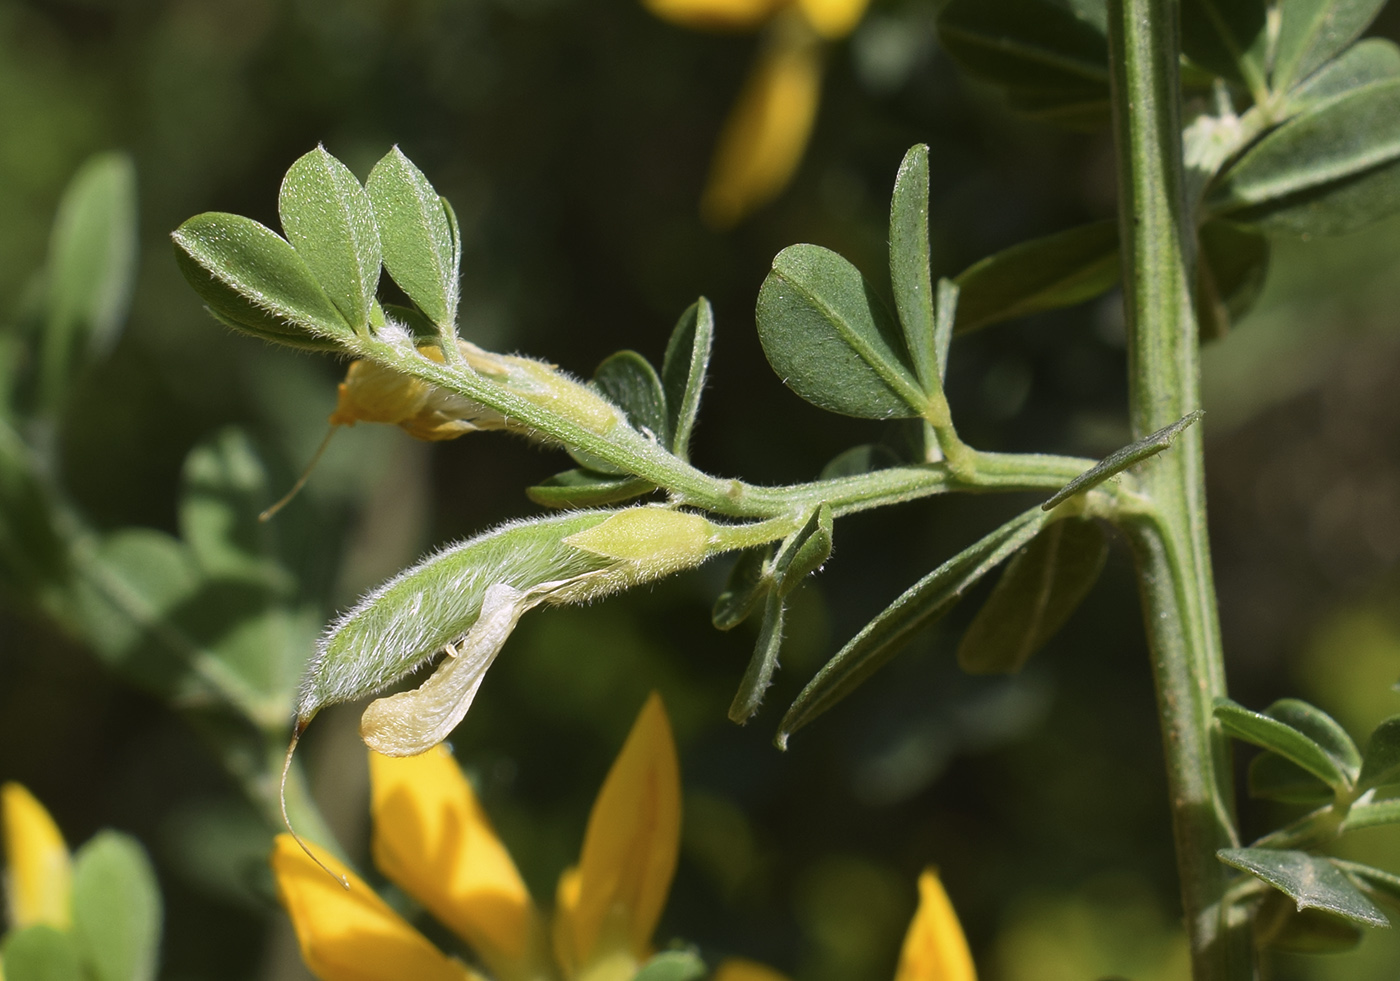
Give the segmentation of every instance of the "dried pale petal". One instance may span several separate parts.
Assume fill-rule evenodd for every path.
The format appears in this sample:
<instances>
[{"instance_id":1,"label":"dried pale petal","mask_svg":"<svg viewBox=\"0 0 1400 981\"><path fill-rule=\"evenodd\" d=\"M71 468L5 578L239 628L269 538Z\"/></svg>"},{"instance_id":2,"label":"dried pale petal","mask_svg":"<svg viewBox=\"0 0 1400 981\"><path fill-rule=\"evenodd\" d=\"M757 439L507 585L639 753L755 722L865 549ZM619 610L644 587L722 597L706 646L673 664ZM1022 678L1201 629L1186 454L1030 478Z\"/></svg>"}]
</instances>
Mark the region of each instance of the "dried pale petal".
<instances>
[{"instance_id":1,"label":"dried pale petal","mask_svg":"<svg viewBox=\"0 0 1400 981\"><path fill-rule=\"evenodd\" d=\"M788 981L787 977L779 972L760 963L739 958L731 958L721 962L710 981Z\"/></svg>"},{"instance_id":2,"label":"dried pale petal","mask_svg":"<svg viewBox=\"0 0 1400 981\"><path fill-rule=\"evenodd\" d=\"M788 184L805 150L816 115L820 95L821 73L820 50L810 28L787 25L776 33L754 68L721 134L701 205L703 218L720 229L733 226L758 207L777 196Z\"/></svg>"},{"instance_id":3,"label":"dried pale petal","mask_svg":"<svg viewBox=\"0 0 1400 981\"><path fill-rule=\"evenodd\" d=\"M868 5L868 0L798 0L798 6L810 24L824 39L835 40L845 37L853 31L863 16Z\"/></svg>"},{"instance_id":4,"label":"dried pale petal","mask_svg":"<svg viewBox=\"0 0 1400 981\"><path fill-rule=\"evenodd\" d=\"M71 859L62 835L48 812L26 788L16 782L9 782L0 787L0 810L3 814L6 871L5 888L10 928L17 929L42 924L66 930L71 922Z\"/></svg>"},{"instance_id":5,"label":"dried pale petal","mask_svg":"<svg viewBox=\"0 0 1400 981\"><path fill-rule=\"evenodd\" d=\"M280 898L292 921L306 966L322 981L397 981L406 977L419 981L482 981L479 975L447 956L382 901L362 880L326 851L310 844L318 859L349 882L348 890L303 852L291 836L283 833L276 838L271 862Z\"/></svg>"},{"instance_id":6,"label":"dried pale petal","mask_svg":"<svg viewBox=\"0 0 1400 981\"><path fill-rule=\"evenodd\" d=\"M652 933L661 914L676 866L680 826L680 789L678 760L668 718L659 696L651 694L608 775L591 812L581 854L577 900L568 919L569 945L580 968L622 952L641 962L649 953Z\"/></svg>"},{"instance_id":7,"label":"dried pale petal","mask_svg":"<svg viewBox=\"0 0 1400 981\"><path fill-rule=\"evenodd\" d=\"M531 898L507 850L496 835L473 790L449 752L440 745L418 756L398 759L370 752L371 806L374 823L373 853L376 865L390 879L421 902L439 920L463 938L498 977L531 976L533 948L539 926Z\"/></svg>"},{"instance_id":8,"label":"dried pale petal","mask_svg":"<svg viewBox=\"0 0 1400 981\"><path fill-rule=\"evenodd\" d=\"M487 671L525 611L541 602L547 591L536 588L524 592L499 582L486 588L478 618L452 656L445 657L429 678L418 688L374 700L361 717L360 735L368 747L386 756L403 757L423 753L444 740L465 716Z\"/></svg>"},{"instance_id":9,"label":"dried pale petal","mask_svg":"<svg viewBox=\"0 0 1400 981\"><path fill-rule=\"evenodd\" d=\"M975 967L964 935L957 917L936 873L927 869L919 879L920 903L906 935L894 981L976 981Z\"/></svg>"},{"instance_id":10,"label":"dried pale petal","mask_svg":"<svg viewBox=\"0 0 1400 981\"><path fill-rule=\"evenodd\" d=\"M783 0L643 0L644 6L654 15L677 25L697 30L755 30L782 5Z\"/></svg>"}]
</instances>

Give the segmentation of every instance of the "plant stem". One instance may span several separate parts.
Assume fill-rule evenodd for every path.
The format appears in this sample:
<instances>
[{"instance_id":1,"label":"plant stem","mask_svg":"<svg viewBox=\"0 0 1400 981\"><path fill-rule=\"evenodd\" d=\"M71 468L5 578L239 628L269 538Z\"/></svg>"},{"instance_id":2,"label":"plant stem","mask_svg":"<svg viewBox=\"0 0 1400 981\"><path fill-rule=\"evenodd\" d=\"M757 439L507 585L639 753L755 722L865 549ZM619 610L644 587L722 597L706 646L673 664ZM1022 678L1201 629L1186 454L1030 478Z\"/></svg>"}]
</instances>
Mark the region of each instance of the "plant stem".
<instances>
[{"instance_id":1,"label":"plant stem","mask_svg":"<svg viewBox=\"0 0 1400 981\"><path fill-rule=\"evenodd\" d=\"M1134 549L1155 678L1183 903L1196 981L1247 981L1255 976L1247 922L1222 901L1232 874L1214 855L1218 849L1237 845L1229 745L1213 716L1213 699L1227 692L1206 525L1202 431L1198 424L1184 431L1173 449L1141 464L1137 479L1152 508L1124 523ZM1135 439L1160 429L1199 407L1198 337L1192 298L1195 236L1185 198L1180 131L1178 9L1174 0L1108 0L1108 19L1115 140L1117 149L1124 298L1127 325L1131 422Z\"/></svg>"}]
</instances>

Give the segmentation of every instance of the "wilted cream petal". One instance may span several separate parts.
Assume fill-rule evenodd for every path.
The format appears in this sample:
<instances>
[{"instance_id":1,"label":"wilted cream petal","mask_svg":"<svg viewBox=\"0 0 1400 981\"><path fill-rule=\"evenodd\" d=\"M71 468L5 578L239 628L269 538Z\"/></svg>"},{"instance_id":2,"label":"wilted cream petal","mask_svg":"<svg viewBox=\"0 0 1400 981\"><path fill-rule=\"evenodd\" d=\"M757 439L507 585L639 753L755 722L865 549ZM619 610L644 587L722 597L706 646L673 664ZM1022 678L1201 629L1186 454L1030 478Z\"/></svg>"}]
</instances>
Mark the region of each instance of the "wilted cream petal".
<instances>
[{"instance_id":1,"label":"wilted cream petal","mask_svg":"<svg viewBox=\"0 0 1400 981\"><path fill-rule=\"evenodd\" d=\"M523 592L501 582L486 588L479 615L457 650L457 656L446 656L433 673L419 688L374 700L361 716L360 734L367 746L383 755L397 757L417 755L442 742L463 719L487 671L522 615L540 602L546 591L533 589Z\"/></svg>"},{"instance_id":2,"label":"wilted cream petal","mask_svg":"<svg viewBox=\"0 0 1400 981\"><path fill-rule=\"evenodd\" d=\"M976 981L975 967L958 919L936 873L927 869L919 879L920 903L906 935L894 981Z\"/></svg>"},{"instance_id":3,"label":"wilted cream petal","mask_svg":"<svg viewBox=\"0 0 1400 981\"><path fill-rule=\"evenodd\" d=\"M310 844L318 859L349 883L348 890L307 855L289 834L280 834L275 841L271 862L280 898L293 923L305 964L322 981L398 981L407 977L419 981L483 981L479 975L445 955L379 898L363 881L325 850Z\"/></svg>"},{"instance_id":4,"label":"wilted cream petal","mask_svg":"<svg viewBox=\"0 0 1400 981\"><path fill-rule=\"evenodd\" d=\"M868 0L797 0L799 8L813 28L824 38L830 40L840 39L851 33L860 21L868 5Z\"/></svg>"},{"instance_id":5,"label":"wilted cream petal","mask_svg":"<svg viewBox=\"0 0 1400 981\"><path fill-rule=\"evenodd\" d=\"M740 95L720 137L701 205L702 216L714 227L732 227L759 206L771 200L786 187L804 153L815 118L820 95L821 69L819 42L800 18L779 24Z\"/></svg>"},{"instance_id":6,"label":"wilted cream petal","mask_svg":"<svg viewBox=\"0 0 1400 981\"><path fill-rule=\"evenodd\" d=\"M697 30L755 30L783 4L786 0L643 0L644 6L654 15L677 25Z\"/></svg>"},{"instance_id":7,"label":"wilted cream petal","mask_svg":"<svg viewBox=\"0 0 1400 981\"><path fill-rule=\"evenodd\" d=\"M670 725L659 695L651 694L604 782L590 815L577 874L576 897L566 894L576 886L561 879L560 895L568 904L566 938L570 962L584 975L591 962L627 955L639 962L648 956L654 931L666 899L676 866L680 827L680 786L678 761Z\"/></svg>"},{"instance_id":8,"label":"wilted cream petal","mask_svg":"<svg viewBox=\"0 0 1400 981\"><path fill-rule=\"evenodd\" d=\"M71 860L62 835L49 813L29 791L19 783L9 782L0 787L0 810L3 814L6 871L5 888L10 928L17 929L42 924L66 930L71 921Z\"/></svg>"},{"instance_id":9,"label":"wilted cream petal","mask_svg":"<svg viewBox=\"0 0 1400 981\"><path fill-rule=\"evenodd\" d=\"M722 962L712 976L710 981L788 981L786 976L760 963L738 958L731 958Z\"/></svg>"},{"instance_id":10,"label":"wilted cream petal","mask_svg":"<svg viewBox=\"0 0 1400 981\"><path fill-rule=\"evenodd\" d=\"M440 745L410 758L393 758L370 752L371 806L374 823L373 852L376 864L387 877L421 902L435 917L463 938L498 978L524 978L538 975L539 924L531 898L507 850L498 838L473 791L451 754Z\"/></svg>"}]
</instances>

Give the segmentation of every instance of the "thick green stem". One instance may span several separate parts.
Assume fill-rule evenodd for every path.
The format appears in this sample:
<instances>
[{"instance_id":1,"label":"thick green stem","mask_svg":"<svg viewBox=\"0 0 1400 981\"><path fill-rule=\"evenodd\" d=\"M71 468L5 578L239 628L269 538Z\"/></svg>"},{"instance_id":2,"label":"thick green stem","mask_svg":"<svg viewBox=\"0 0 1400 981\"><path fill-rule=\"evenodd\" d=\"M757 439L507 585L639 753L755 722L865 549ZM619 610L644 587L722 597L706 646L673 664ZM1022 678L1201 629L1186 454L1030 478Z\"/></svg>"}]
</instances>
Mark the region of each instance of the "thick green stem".
<instances>
[{"instance_id":1,"label":"thick green stem","mask_svg":"<svg viewBox=\"0 0 1400 981\"><path fill-rule=\"evenodd\" d=\"M1222 901L1232 874L1214 856L1218 849L1236 845L1229 745L1213 716L1213 699L1226 693L1222 653L1206 526L1201 427L1185 430L1174 447L1139 466L1140 493L1151 503L1145 513L1124 523L1134 548L1157 689L1183 903L1196 981L1246 981L1255 975L1247 924ZM1185 198L1180 131L1178 10L1173 0L1108 0L1108 15L1115 136L1117 146L1124 297L1127 323L1131 421L1135 439L1150 433L1199 408L1198 337L1191 290L1194 272L1194 235Z\"/></svg>"}]
</instances>

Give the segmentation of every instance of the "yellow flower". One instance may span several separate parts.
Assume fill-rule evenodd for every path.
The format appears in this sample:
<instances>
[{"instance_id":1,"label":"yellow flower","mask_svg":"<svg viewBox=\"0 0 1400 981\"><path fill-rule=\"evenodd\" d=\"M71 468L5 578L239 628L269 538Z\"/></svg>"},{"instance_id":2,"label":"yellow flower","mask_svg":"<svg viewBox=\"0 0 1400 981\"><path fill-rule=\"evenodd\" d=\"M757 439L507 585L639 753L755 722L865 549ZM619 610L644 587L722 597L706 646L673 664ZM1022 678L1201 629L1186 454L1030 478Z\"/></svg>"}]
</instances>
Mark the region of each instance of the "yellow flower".
<instances>
[{"instance_id":1,"label":"yellow flower","mask_svg":"<svg viewBox=\"0 0 1400 981\"><path fill-rule=\"evenodd\" d=\"M5 889L10 926L15 929L41 924L67 930L71 922L71 861L64 839L49 813L27 789L15 782L9 782L0 787L0 813L3 817L5 856L6 860Z\"/></svg>"},{"instance_id":2,"label":"yellow flower","mask_svg":"<svg viewBox=\"0 0 1400 981\"><path fill-rule=\"evenodd\" d=\"M811 132L820 96L822 42L841 39L853 31L864 14L869 0L642 0L653 15L693 29L754 30L767 23L768 33L757 61L721 133L701 201L701 216L714 227L731 228L755 209L773 199L787 186L804 152Z\"/></svg>"},{"instance_id":3,"label":"yellow flower","mask_svg":"<svg viewBox=\"0 0 1400 981\"><path fill-rule=\"evenodd\" d=\"M906 933L894 981L976 981L976 973L968 946L953 908L935 872L927 869L919 879L920 903ZM788 981L784 976L761 964L745 960L731 959L721 964L711 981Z\"/></svg>"},{"instance_id":4,"label":"yellow flower","mask_svg":"<svg viewBox=\"0 0 1400 981\"><path fill-rule=\"evenodd\" d=\"M589 819L579 864L561 875L551 931L545 925L511 859L454 760L441 745L416 757L392 758L370 753L374 859L382 872L464 941L487 971L499 981L626 981L651 954L651 939L674 874L679 843L680 789L677 757L669 722L659 696L653 694L644 705L596 800ZM280 835L271 860L282 901L292 919L306 963L321 981L460 981L481 976L442 952L322 849L315 856L351 883L348 891L304 854L289 835Z\"/></svg>"}]
</instances>

